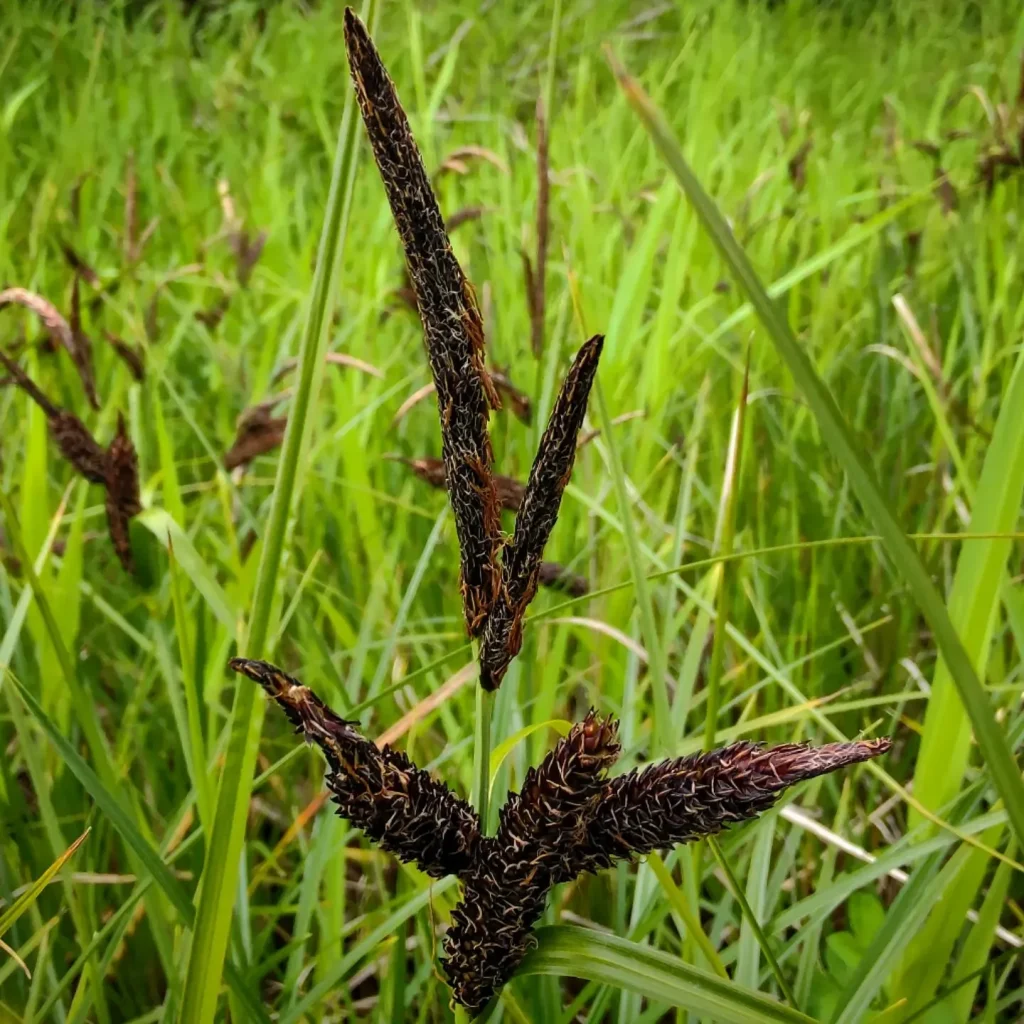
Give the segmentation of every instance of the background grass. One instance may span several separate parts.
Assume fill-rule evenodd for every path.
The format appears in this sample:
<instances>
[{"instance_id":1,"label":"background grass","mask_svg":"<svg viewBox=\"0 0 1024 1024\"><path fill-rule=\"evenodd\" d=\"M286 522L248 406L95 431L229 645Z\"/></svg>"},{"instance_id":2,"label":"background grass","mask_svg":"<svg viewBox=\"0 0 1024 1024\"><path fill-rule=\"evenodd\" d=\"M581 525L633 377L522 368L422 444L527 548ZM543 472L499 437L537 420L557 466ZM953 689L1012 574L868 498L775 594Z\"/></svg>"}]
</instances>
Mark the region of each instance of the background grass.
<instances>
[{"instance_id":1,"label":"background grass","mask_svg":"<svg viewBox=\"0 0 1024 1024\"><path fill-rule=\"evenodd\" d=\"M554 6L383 3L377 37L431 168L461 145L485 146L500 158L439 179L442 208L487 207L453 242L487 310L491 356L535 402L532 427L499 413L492 423L499 470L524 479L559 378L581 338L568 283L574 279L587 328L608 334L592 425L642 409L583 449L548 553L611 591L558 610L565 598L545 592L494 709L495 743L524 731L497 771L495 802L554 741L546 722L575 718L591 703L621 716L626 767L660 753L651 667L665 666L672 751L700 749L715 611L726 607L716 741L892 734L897 744L883 762L805 786L782 811L723 836L720 844L805 1014L821 1020L1018 1020L1021 859L931 635L877 542L813 544L872 532L793 384L611 76L600 47L609 41L667 116L690 164L721 208L841 407L905 531L921 534L1019 531L1021 439L1011 395L1022 346L1022 176L1011 173L988 194L977 161L1014 130L1024 21L1010 4L636 4L568 2ZM246 632L278 455L232 477L221 466L240 412L294 382L273 375L299 349L348 79L338 4L267 6L238 2L187 19L173 3L110 11L10 7L0 48L0 282L30 287L67 309L71 279L58 244L64 238L108 280L122 272L126 165L134 153L140 228L159 218L138 267L84 324L93 338L102 410L91 414L69 360L39 350L36 324L5 310L2 342L29 341L23 366L107 442L122 409L139 449L145 510L136 533L140 580L126 578L108 547L99 492L71 479L24 394L0 390L4 557L0 581L0 738L0 894L9 904L91 826L60 878L1 937L28 965L0 958L0 1013L19 1020L177 1020L186 993L192 899L202 870L237 681L223 667ZM422 705L470 661L460 622L455 534L444 500L384 454L439 455L435 405L424 401L394 426L394 412L429 377L415 317L400 306L382 318L401 279L401 253L376 173L360 158L329 346L373 364L382 376L326 367L269 619L267 651L376 736L406 718L399 744L467 795L472 787L473 685ZM273 713L263 728L228 945L229 974L217 1016L253 1017L244 997L282 1019L448 1020L435 938L457 891L396 866L327 812L314 814L323 769ZM547 923L585 923L651 947L632 959L610 940L572 958L579 937L551 930L497 1012L512 1020L674 1020L663 955L778 997L775 977L711 855L688 849L560 889ZM1019 541L917 541L1018 759L1023 741ZM533 359L519 250L534 247L536 98L550 76L552 226L545 353ZM249 289L239 289L222 229L221 180L248 228L269 234ZM638 604L633 578L713 556L728 520L735 552L790 547L649 580ZM749 345L750 385L736 478L725 488L730 436ZM146 349L146 379L136 383L101 334L104 328ZM934 192L935 161L912 142L936 142L958 204ZM227 294L231 304L215 329L194 318ZM880 858L868 866L836 845L841 837ZM657 980L638 994L623 963ZM144 321L156 293L156 335L148 341Z\"/></svg>"}]
</instances>

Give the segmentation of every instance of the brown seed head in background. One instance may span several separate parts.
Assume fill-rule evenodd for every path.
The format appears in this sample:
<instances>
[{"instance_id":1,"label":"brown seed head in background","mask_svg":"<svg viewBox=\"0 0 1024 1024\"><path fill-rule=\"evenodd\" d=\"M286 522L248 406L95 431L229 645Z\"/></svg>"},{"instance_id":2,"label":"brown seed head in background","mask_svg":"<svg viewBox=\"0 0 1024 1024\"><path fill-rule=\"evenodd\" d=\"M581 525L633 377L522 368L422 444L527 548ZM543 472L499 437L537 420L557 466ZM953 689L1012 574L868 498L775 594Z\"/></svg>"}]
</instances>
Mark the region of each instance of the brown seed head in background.
<instances>
[{"instance_id":1,"label":"brown seed head in background","mask_svg":"<svg viewBox=\"0 0 1024 1024\"><path fill-rule=\"evenodd\" d=\"M137 453L125 427L123 417L119 414L117 432L107 451L106 480L106 499L105 503L110 537L116 553L124 569L131 574L135 571L129 532L129 520L141 511Z\"/></svg>"},{"instance_id":2,"label":"brown seed head in background","mask_svg":"<svg viewBox=\"0 0 1024 1024\"><path fill-rule=\"evenodd\" d=\"M410 458L394 457L396 461L401 461L406 465L421 479L437 488L445 488L444 464L441 460L429 457ZM521 504L525 488L522 483L512 478L498 475L492 475L499 502L502 508L508 511L517 512Z\"/></svg>"},{"instance_id":3,"label":"brown seed head in background","mask_svg":"<svg viewBox=\"0 0 1024 1024\"><path fill-rule=\"evenodd\" d=\"M249 408L240 418L234 442L224 457L225 466L229 471L247 464L260 455L265 454L278 448L283 442L287 424L287 416L275 417L271 415L267 403Z\"/></svg>"},{"instance_id":4,"label":"brown seed head in background","mask_svg":"<svg viewBox=\"0 0 1024 1024\"><path fill-rule=\"evenodd\" d=\"M14 384L26 392L47 416L50 432L62 455L78 473L93 483L105 483L106 477L107 456L86 427L75 415L62 409L49 400L46 396L13 360L0 350L0 361L7 370Z\"/></svg>"},{"instance_id":5,"label":"brown seed head in background","mask_svg":"<svg viewBox=\"0 0 1024 1024\"><path fill-rule=\"evenodd\" d=\"M492 690L499 686L509 664L521 648L523 616L537 589L543 551L557 518L562 496L571 474L577 448L577 437L582 426L603 343L603 335L594 335L580 350L560 390L536 455L517 518L513 540L503 551L501 588L487 621L480 652L480 680L485 689Z\"/></svg>"},{"instance_id":6,"label":"brown seed head in background","mask_svg":"<svg viewBox=\"0 0 1024 1024\"><path fill-rule=\"evenodd\" d=\"M351 73L364 123L401 241L422 324L441 417L442 456L461 549L461 583L467 627L471 635L479 636L498 589L500 576L496 558L500 542L500 518L490 468L493 457L488 431L488 406L500 404L485 367L483 327L474 292L455 257L421 157L392 82L364 25L350 8L345 9L345 37Z\"/></svg>"},{"instance_id":7,"label":"brown seed head in background","mask_svg":"<svg viewBox=\"0 0 1024 1024\"><path fill-rule=\"evenodd\" d=\"M0 308L13 304L19 305L33 312L42 322L52 337L62 345L70 356L77 370L88 400L94 409L99 409L100 405L96 391L91 362L91 354L86 343L84 348L68 323L52 304L42 297L23 288L15 287L0 291Z\"/></svg>"}]
</instances>

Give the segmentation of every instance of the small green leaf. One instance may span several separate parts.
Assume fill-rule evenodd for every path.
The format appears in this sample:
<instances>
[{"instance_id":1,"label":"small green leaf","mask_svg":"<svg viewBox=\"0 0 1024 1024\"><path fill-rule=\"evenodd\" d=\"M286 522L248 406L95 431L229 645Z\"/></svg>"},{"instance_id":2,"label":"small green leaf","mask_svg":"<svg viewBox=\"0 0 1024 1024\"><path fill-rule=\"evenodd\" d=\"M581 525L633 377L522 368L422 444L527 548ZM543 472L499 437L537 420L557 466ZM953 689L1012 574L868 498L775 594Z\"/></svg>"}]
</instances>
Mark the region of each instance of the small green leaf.
<instances>
[{"instance_id":1,"label":"small green leaf","mask_svg":"<svg viewBox=\"0 0 1024 1024\"><path fill-rule=\"evenodd\" d=\"M35 903L40 894L68 860L72 857L78 848L84 841L92 829L87 828L68 848L63 854L52 863L10 907L0 915L0 937Z\"/></svg>"},{"instance_id":2,"label":"small green leaf","mask_svg":"<svg viewBox=\"0 0 1024 1024\"><path fill-rule=\"evenodd\" d=\"M550 727L559 733L562 737L566 736L572 727L571 723L562 719L551 719L527 726L513 734L495 748L491 754L489 764L489 790L492 790L499 770L502 764L516 746L530 735L542 729Z\"/></svg>"}]
</instances>

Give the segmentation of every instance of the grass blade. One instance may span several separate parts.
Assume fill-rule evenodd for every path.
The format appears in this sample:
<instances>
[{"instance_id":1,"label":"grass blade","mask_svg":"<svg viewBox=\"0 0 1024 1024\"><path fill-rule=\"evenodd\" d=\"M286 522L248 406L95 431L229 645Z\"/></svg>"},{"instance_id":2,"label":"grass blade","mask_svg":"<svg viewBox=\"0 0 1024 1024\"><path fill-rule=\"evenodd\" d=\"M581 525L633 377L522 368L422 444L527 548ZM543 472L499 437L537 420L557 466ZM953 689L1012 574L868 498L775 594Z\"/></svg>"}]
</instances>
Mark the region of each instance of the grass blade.
<instances>
[{"instance_id":1,"label":"grass blade","mask_svg":"<svg viewBox=\"0 0 1024 1024\"><path fill-rule=\"evenodd\" d=\"M609 51L608 56L623 90L723 258L750 301L781 358L785 361L816 420L829 449L848 475L851 486L881 536L893 562L927 620L973 726L977 741L1019 841L1024 839L1024 785L1006 737L998 725L991 706L941 596L917 552L898 523L878 485L864 452L859 448L834 399L797 340L777 304L770 299L748 259L715 206L688 165L668 124L635 80L631 78Z\"/></svg>"},{"instance_id":2,"label":"grass blade","mask_svg":"<svg viewBox=\"0 0 1024 1024\"><path fill-rule=\"evenodd\" d=\"M15 686L23 702L54 745L64 762L112 824L158 886L168 898L182 920L187 926L191 926L195 913L191 900L158 853L143 837L117 799L46 714L40 704L15 676L9 674L8 679ZM229 964L225 973L232 991L243 1002L253 1019L269 1024L269 1019L243 979L242 975Z\"/></svg>"},{"instance_id":3,"label":"grass blade","mask_svg":"<svg viewBox=\"0 0 1024 1024\"><path fill-rule=\"evenodd\" d=\"M1019 355L986 454L973 504L969 533L994 532L1015 527L1024 490L1024 354ZM948 659L942 658L937 667L924 721L924 731L915 771L915 794L921 803L934 810L952 798L959 787L968 760L970 745L970 724L958 699ZM1011 546L1010 541L992 540L962 548L949 600L950 617L957 623L967 654L976 670L982 674L987 663L998 612L1002 583ZM909 820L912 825L921 817L912 813Z\"/></svg>"},{"instance_id":4,"label":"grass blade","mask_svg":"<svg viewBox=\"0 0 1024 1024\"><path fill-rule=\"evenodd\" d=\"M10 907L0 915L0 937L35 903L39 895L61 868L73 855L88 835L91 829L87 828L68 848L63 854L52 863Z\"/></svg>"},{"instance_id":5,"label":"grass blade","mask_svg":"<svg viewBox=\"0 0 1024 1024\"><path fill-rule=\"evenodd\" d=\"M302 338L294 394L280 458L261 556L244 650L248 657L262 657L270 631L272 607L302 452L306 448L311 407L319 385L336 297L337 267L345 239L355 177L357 120L354 94L348 90L339 134L326 212ZM228 744L201 883L195 930L186 973L182 1019L199 1024L210 1024L214 1017L231 922L241 853L264 708L254 686L236 686ZM370 0L364 19L374 22L378 4Z\"/></svg>"},{"instance_id":6,"label":"grass blade","mask_svg":"<svg viewBox=\"0 0 1024 1024\"><path fill-rule=\"evenodd\" d=\"M517 975L549 974L601 981L701 1015L722 1024L805 1024L813 1019L760 994L733 984L713 974L683 963L677 958L624 939L576 926L551 926L537 931L538 945L524 960Z\"/></svg>"}]
</instances>

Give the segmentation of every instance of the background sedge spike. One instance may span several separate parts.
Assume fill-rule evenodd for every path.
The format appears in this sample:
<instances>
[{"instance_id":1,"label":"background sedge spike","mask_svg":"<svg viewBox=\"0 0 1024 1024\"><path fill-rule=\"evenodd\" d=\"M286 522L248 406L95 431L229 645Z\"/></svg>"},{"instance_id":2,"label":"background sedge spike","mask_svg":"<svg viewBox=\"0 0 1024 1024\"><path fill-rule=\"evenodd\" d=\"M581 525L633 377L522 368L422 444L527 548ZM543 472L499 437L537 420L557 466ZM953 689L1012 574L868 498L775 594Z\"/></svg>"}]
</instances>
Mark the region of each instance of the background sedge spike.
<instances>
[{"instance_id":1,"label":"background sedge spike","mask_svg":"<svg viewBox=\"0 0 1024 1024\"><path fill-rule=\"evenodd\" d=\"M119 412L117 432L106 453L105 479L106 493L105 503L110 537L116 553L124 569L129 573L134 572L134 561L130 543L129 521L141 511L141 506L137 452L126 430L123 416Z\"/></svg>"},{"instance_id":2,"label":"background sedge spike","mask_svg":"<svg viewBox=\"0 0 1024 1024\"><path fill-rule=\"evenodd\" d=\"M396 90L364 25L350 8L345 9L345 41L361 113L405 253L407 267L422 324L439 407L446 483L452 505L461 552L461 585L467 629L472 637L480 634L499 587L500 575L496 558L501 539L499 510L490 468L493 457L488 430L489 406L501 405L485 367L483 324L473 289L455 258L434 193Z\"/></svg>"},{"instance_id":3,"label":"background sedge spike","mask_svg":"<svg viewBox=\"0 0 1024 1024\"><path fill-rule=\"evenodd\" d=\"M330 769L325 781L340 814L382 848L436 878L465 871L472 861L480 838L479 817L471 807L401 753L386 746L381 749L360 734L354 723L341 719L308 688L269 663L235 657L229 667L253 679L280 706L299 733L322 750Z\"/></svg>"},{"instance_id":4,"label":"background sedge spike","mask_svg":"<svg viewBox=\"0 0 1024 1024\"><path fill-rule=\"evenodd\" d=\"M502 554L501 587L486 624L480 652L480 680L485 689L492 690L499 686L510 662L519 652L522 642L522 619L537 590L543 551L556 521L563 493L570 477L577 449L577 438L583 422L604 339L602 335L594 335L579 351L558 394L534 461L518 513L513 538Z\"/></svg>"},{"instance_id":5,"label":"background sedge spike","mask_svg":"<svg viewBox=\"0 0 1024 1024\"><path fill-rule=\"evenodd\" d=\"M0 361L7 370L14 384L25 392L43 411L47 418L50 432L63 456L81 476L93 483L105 483L107 458L106 454L88 429L77 416L57 406L43 393L14 360L0 349Z\"/></svg>"}]
</instances>

